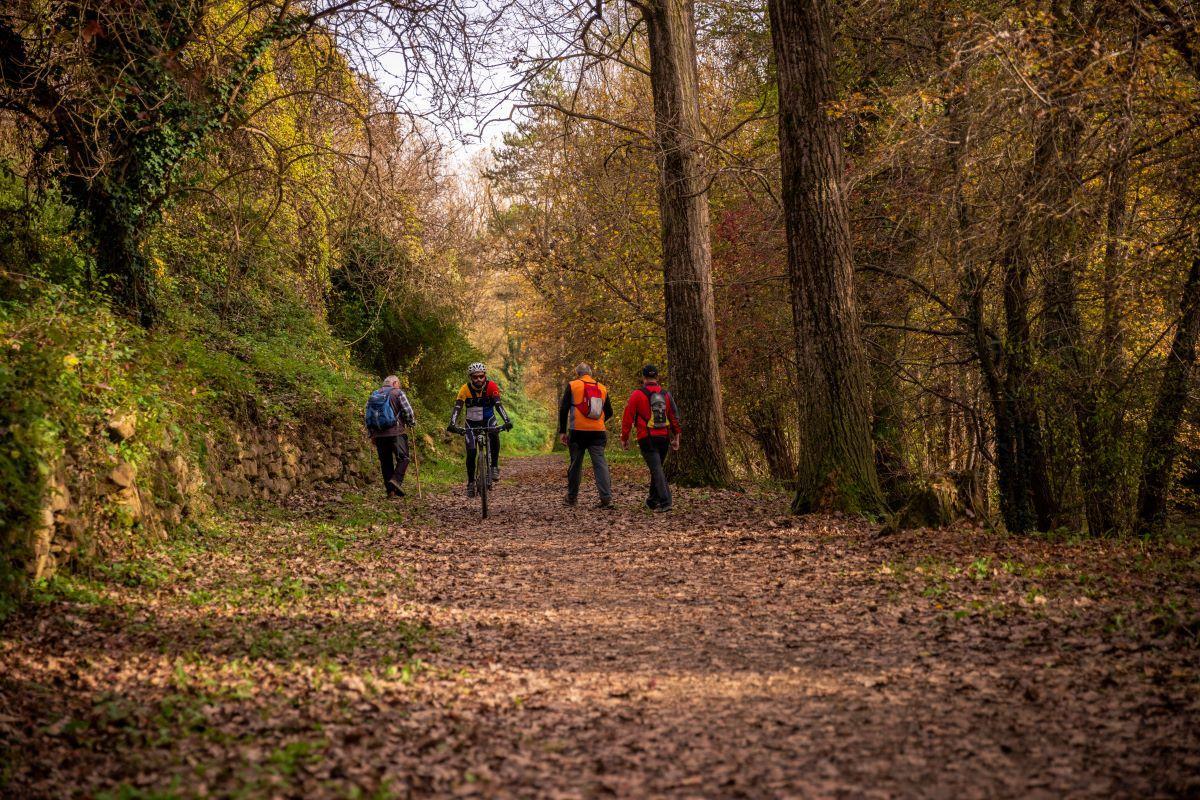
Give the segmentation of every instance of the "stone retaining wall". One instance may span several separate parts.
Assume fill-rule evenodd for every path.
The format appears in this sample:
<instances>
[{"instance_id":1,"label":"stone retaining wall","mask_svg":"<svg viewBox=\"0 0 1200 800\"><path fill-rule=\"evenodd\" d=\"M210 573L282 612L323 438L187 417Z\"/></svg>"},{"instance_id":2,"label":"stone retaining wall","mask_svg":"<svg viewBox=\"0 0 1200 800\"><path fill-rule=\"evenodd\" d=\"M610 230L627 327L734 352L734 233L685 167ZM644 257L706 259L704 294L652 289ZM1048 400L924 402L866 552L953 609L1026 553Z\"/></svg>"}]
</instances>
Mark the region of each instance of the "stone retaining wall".
<instances>
[{"instance_id":1,"label":"stone retaining wall","mask_svg":"<svg viewBox=\"0 0 1200 800\"><path fill-rule=\"evenodd\" d=\"M106 455L91 462L47 465L47 478L41 506L28 533L26 569L33 580L49 576L83 551L105 551L119 548L122 531L130 535L162 539L170 529L222 502L254 499L280 501L298 489L324 486L339 490L363 489L371 473L373 450L362 435L350 435L327 426L293 430L244 429L221 441L212 436L206 438L207 463L203 467L187 458L176 448L165 446L139 467L126 461L111 462ZM109 421L108 434L117 442L134 439L138 435L135 416L125 415Z\"/></svg>"}]
</instances>

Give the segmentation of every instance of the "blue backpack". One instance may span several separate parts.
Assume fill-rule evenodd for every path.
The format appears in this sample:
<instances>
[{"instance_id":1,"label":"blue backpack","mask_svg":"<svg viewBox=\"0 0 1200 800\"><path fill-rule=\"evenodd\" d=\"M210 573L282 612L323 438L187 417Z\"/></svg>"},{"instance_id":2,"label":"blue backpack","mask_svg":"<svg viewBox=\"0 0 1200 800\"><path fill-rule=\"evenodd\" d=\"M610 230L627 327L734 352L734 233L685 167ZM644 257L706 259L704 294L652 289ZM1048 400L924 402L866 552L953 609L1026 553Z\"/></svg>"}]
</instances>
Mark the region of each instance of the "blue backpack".
<instances>
[{"instance_id":1,"label":"blue backpack","mask_svg":"<svg viewBox=\"0 0 1200 800\"><path fill-rule=\"evenodd\" d=\"M383 387L373 392L367 402L365 412L365 423L368 428L374 430L386 430L397 424L397 418L390 401L392 389L388 387Z\"/></svg>"}]
</instances>

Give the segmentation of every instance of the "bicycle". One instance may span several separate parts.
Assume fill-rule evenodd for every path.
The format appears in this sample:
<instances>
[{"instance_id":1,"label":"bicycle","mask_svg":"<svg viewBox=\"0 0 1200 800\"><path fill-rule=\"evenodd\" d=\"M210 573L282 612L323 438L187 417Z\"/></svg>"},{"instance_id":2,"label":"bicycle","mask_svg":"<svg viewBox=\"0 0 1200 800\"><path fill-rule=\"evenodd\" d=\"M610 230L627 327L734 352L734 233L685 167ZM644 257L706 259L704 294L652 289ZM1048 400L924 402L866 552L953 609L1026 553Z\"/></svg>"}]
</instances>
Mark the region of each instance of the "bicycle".
<instances>
[{"instance_id":1,"label":"bicycle","mask_svg":"<svg viewBox=\"0 0 1200 800\"><path fill-rule=\"evenodd\" d=\"M474 439L476 452L475 477L476 495L480 498L481 506L481 514L483 519L488 518L488 492L492 483L491 471L490 434L494 432L498 433L504 430L502 426L491 425L484 427L460 427L457 432L463 435L469 450Z\"/></svg>"}]
</instances>

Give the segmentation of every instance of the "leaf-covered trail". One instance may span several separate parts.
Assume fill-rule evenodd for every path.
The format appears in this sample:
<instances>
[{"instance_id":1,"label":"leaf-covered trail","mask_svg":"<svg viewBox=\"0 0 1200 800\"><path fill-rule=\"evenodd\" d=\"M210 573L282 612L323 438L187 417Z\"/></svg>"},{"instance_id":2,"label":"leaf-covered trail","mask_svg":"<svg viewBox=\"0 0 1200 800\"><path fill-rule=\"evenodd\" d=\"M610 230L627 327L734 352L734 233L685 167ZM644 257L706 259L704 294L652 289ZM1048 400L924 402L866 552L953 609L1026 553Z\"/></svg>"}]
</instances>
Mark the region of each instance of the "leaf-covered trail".
<instances>
[{"instance_id":1,"label":"leaf-covered trail","mask_svg":"<svg viewBox=\"0 0 1200 800\"><path fill-rule=\"evenodd\" d=\"M509 462L486 525L462 496L443 494L402 512L378 503L348 509L317 502L276 518L249 519L93 585L69 587L5 627L0 642L0 729L9 765L0 780L20 796L355 796L672 797L915 796L975 797L1188 795L1200 792L1200 649L1196 646L1197 549L1195 544L1013 542L974 530L873 540L867 527L843 520L790 518L783 497L680 491L675 514L654 516L639 509L641 470L618 468L619 511L561 507L562 460L547 457Z\"/></svg>"}]
</instances>

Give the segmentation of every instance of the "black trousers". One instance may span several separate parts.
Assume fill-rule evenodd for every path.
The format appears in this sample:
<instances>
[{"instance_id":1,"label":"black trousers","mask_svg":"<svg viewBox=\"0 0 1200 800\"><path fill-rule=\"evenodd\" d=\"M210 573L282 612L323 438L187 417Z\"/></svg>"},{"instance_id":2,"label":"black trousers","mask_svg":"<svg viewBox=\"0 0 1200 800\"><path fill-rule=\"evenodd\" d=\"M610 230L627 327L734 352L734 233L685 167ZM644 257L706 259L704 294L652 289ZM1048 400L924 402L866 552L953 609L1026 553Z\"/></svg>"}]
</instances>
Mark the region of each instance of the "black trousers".
<instances>
[{"instance_id":1,"label":"black trousers","mask_svg":"<svg viewBox=\"0 0 1200 800\"><path fill-rule=\"evenodd\" d=\"M498 467L498 462L500 447L500 440L499 431L492 431L487 434L489 442L490 460L492 468ZM477 454L477 447L469 446L466 451L466 460L467 482L471 484L475 479L475 466ZM476 433L467 440L474 446Z\"/></svg>"},{"instance_id":2,"label":"black trousers","mask_svg":"<svg viewBox=\"0 0 1200 800\"><path fill-rule=\"evenodd\" d=\"M374 439L378 455L385 488L390 495L394 491L388 482L393 482L398 485L402 485L410 461L408 437L406 433L396 436L378 437Z\"/></svg>"},{"instance_id":3,"label":"black trousers","mask_svg":"<svg viewBox=\"0 0 1200 800\"><path fill-rule=\"evenodd\" d=\"M638 441L639 449L649 469L650 477L647 505L652 508L671 506L672 502L671 494L665 473L664 466L670 451L670 437L649 435Z\"/></svg>"}]
</instances>

